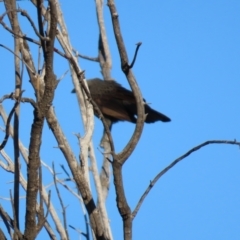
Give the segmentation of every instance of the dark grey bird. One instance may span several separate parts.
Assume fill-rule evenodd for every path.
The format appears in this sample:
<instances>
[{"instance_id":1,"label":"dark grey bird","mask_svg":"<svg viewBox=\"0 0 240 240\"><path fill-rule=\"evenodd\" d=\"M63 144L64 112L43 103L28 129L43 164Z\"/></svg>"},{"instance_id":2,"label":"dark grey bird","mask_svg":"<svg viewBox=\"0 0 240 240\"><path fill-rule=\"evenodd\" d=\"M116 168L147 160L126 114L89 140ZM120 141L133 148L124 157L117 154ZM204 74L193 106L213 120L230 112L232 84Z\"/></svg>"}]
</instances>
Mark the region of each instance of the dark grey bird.
<instances>
[{"instance_id":1,"label":"dark grey bird","mask_svg":"<svg viewBox=\"0 0 240 240\"><path fill-rule=\"evenodd\" d=\"M113 80L108 81L104 81L97 78L86 80L93 100L97 104L105 118L110 120L113 124L119 121L126 121L136 123L137 118L137 108L135 98L133 92L123 87L119 84ZM165 115L151 108L149 105L145 104L145 113L147 116L145 120L146 123L153 123L157 121L168 122L172 120ZM98 117L98 113L94 112L97 117ZM142 100L146 103L145 99ZM75 92L75 88L74 90L71 92Z\"/></svg>"}]
</instances>

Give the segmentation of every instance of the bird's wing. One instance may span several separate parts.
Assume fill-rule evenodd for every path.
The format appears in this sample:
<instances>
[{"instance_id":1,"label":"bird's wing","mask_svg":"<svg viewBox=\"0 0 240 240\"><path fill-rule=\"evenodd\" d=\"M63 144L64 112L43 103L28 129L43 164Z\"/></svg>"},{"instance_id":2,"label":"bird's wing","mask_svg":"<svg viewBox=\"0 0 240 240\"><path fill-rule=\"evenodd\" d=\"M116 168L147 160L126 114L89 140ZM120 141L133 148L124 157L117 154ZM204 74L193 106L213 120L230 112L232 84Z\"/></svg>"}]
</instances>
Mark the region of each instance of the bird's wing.
<instances>
[{"instance_id":1,"label":"bird's wing","mask_svg":"<svg viewBox=\"0 0 240 240\"><path fill-rule=\"evenodd\" d=\"M136 112L137 114L136 106L136 102L133 93L127 89L126 89L119 84L115 82L101 81L101 85L99 80L97 88L97 84L94 85L95 82L92 81L90 87L90 91L93 99L96 103L100 109L103 114L104 115L114 121L124 121L136 122Z\"/></svg>"},{"instance_id":2,"label":"bird's wing","mask_svg":"<svg viewBox=\"0 0 240 240\"><path fill-rule=\"evenodd\" d=\"M100 97L102 98L97 98L95 101L98 106L103 114L104 115L114 120L114 119L122 121L127 121L134 122L136 121L134 115L130 113L126 107L121 100L116 99L116 98L109 100L109 98Z\"/></svg>"}]
</instances>

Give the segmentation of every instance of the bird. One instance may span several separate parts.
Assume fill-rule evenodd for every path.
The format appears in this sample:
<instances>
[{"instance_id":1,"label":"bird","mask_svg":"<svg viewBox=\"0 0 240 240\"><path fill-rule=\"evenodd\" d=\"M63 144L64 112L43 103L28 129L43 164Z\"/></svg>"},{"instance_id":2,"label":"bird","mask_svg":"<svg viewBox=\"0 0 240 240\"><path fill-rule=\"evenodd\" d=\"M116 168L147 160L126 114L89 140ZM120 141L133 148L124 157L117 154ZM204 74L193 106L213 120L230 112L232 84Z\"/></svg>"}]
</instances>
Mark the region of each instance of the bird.
<instances>
[{"instance_id":1,"label":"bird","mask_svg":"<svg viewBox=\"0 0 240 240\"><path fill-rule=\"evenodd\" d=\"M105 119L111 120L111 123L116 123L120 121L127 121L132 123L136 123L137 119L137 110L136 101L133 92L123 87L118 83L116 81L112 80L105 81L98 78L94 78L92 79L88 79L87 82L90 93L93 100L98 106L102 113ZM172 120L165 115L157 111L152 108L147 104L145 99L143 99L144 103L145 114L147 114L145 119L145 123L154 123L158 121L166 122L170 122ZM98 111L94 111L94 113L98 118L99 116L97 112ZM76 92L73 88L72 93Z\"/></svg>"}]
</instances>

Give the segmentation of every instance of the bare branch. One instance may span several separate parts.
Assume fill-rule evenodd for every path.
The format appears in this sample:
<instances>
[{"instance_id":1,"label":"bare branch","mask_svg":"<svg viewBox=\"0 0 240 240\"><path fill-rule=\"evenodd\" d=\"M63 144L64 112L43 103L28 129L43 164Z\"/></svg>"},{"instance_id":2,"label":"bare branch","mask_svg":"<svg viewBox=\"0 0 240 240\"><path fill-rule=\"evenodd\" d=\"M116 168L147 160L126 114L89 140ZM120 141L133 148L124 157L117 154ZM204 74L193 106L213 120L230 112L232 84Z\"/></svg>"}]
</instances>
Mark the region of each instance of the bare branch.
<instances>
[{"instance_id":1,"label":"bare branch","mask_svg":"<svg viewBox=\"0 0 240 240\"><path fill-rule=\"evenodd\" d=\"M40 149L42 133L42 129L45 117L47 114L53 100L55 88L57 83L56 78L53 71L53 49L56 33L57 22L56 7L52 0L49 1L51 15L49 35L50 40L46 42L46 48L42 40L43 53L46 66L46 73L44 77L45 89L42 96L39 100L38 104L38 108L34 110L34 121L32 125L30 142L29 149L28 177L27 193L26 210L26 215L25 230L24 234L26 238L30 239L34 239L38 232L35 216L36 214L36 202L37 193L39 189L38 178L39 175L38 172L40 165ZM38 8L41 8L42 1L38 0ZM39 22L40 30L42 22L39 16ZM41 35L42 33L41 29L40 31Z\"/></svg>"},{"instance_id":2,"label":"bare branch","mask_svg":"<svg viewBox=\"0 0 240 240\"><path fill-rule=\"evenodd\" d=\"M123 185L122 172L122 167L125 162L131 154L135 148L140 138L143 128L145 117L144 110L144 106L140 90L138 86L134 76L132 73L128 63L128 58L126 50L122 36L120 28L120 24L118 18L118 14L113 0L108 0L108 4L112 20L113 27L114 33L120 56L122 70L125 74L127 78L132 90L136 100L137 108L137 116L138 114L137 122L134 133L130 140L122 152L117 155L113 154L113 169L114 183L116 191L117 199L117 203L118 209L123 221L124 229L124 239L128 240L132 239L132 222L131 211L126 198Z\"/></svg>"},{"instance_id":3,"label":"bare branch","mask_svg":"<svg viewBox=\"0 0 240 240\"><path fill-rule=\"evenodd\" d=\"M103 116L99 119L103 120L104 129L102 138L100 143L101 147L103 147L106 154L103 155L103 161L100 175L101 189L101 194L98 200L98 204L102 209L105 204L107 196L109 191L110 181L110 164L108 160L111 156L111 154L115 152L114 149L114 144L112 139L107 136L109 136L112 124L111 121L107 120ZM104 13L103 15L104 7L104 1L100 0L95 0L96 8L97 18L99 29L98 52L98 58L101 69L101 72L105 81L111 80L111 75L112 61L106 32L104 20ZM105 226L109 226L107 219L107 213L105 213L105 209L102 210L103 218L105 221ZM111 231L109 227L109 235L112 240L113 238ZM93 156L94 152L92 147L90 150L91 151L90 156ZM107 128L105 127L104 122L108 123L107 124ZM93 174L97 175L96 174L93 167Z\"/></svg>"},{"instance_id":4,"label":"bare branch","mask_svg":"<svg viewBox=\"0 0 240 240\"><path fill-rule=\"evenodd\" d=\"M112 67L112 63L111 56L108 44L106 31L104 22L103 11L104 1L100 0L96 0L96 8L98 23L100 33L99 36L99 48L98 46L99 52L99 62L101 67L102 73L103 77L104 75L104 80L108 80L112 78L111 77L110 71Z\"/></svg>"},{"instance_id":5,"label":"bare branch","mask_svg":"<svg viewBox=\"0 0 240 240\"><path fill-rule=\"evenodd\" d=\"M128 58L126 50L122 36L120 28L120 24L118 19L118 15L115 4L114 5L114 0L108 0L108 4L111 15L114 33L120 56L121 62L121 67L127 78L134 95L136 100L137 108L137 116L138 114L137 122L134 133L129 142L121 153L114 157L116 159L123 165L124 163L131 154L135 148L140 138L143 129L145 118L143 97L142 99L141 93L134 76L129 66L128 62Z\"/></svg>"},{"instance_id":6,"label":"bare branch","mask_svg":"<svg viewBox=\"0 0 240 240\"><path fill-rule=\"evenodd\" d=\"M55 115L53 112L52 107L48 113L47 120L50 127L54 134L60 148L64 155L67 160L75 181L81 194L83 197L84 203L90 216L90 220L92 228L97 238L103 238L103 231L101 221L99 217L99 214L96 207L94 202L89 188L86 181L79 168L76 160L62 131L59 125ZM66 34L67 33L60 9L58 3L56 3L58 14L58 20L60 25L64 32L64 35L59 31L57 36L67 55L73 57L71 53L72 48ZM74 71L72 71L72 74L74 81L76 80L75 77L76 76ZM83 100L79 106L86 106ZM78 87L78 81L73 83ZM85 119L83 123L87 123ZM85 111L84 107L83 107L83 111Z\"/></svg>"},{"instance_id":7,"label":"bare branch","mask_svg":"<svg viewBox=\"0 0 240 240\"><path fill-rule=\"evenodd\" d=\"M7 94L3 96L0 100L0 105L4 100L8 99L17 100L18 102L22 102L25 103L25 102L29 103L35 108L37 108L37 104L36 103L33 99L29 98L20 97L22 98L16 97L16 94L14 93L10 93L12 94ZM25 91L24 90L20 92L22 93L21 94Z\"/></svg>"},{"instance_id":8,"label":"bare branch","mask_svg":"<svg viewBox=\"0 0 240 240\"><path fill-rule=\"evenodd\" d=\"M160 172L158 173L150 183L148 187L143 194L140 199L132 214L133 219L137 214L143 202L152 188L161 177L173 167L182 160L194 152L207 145L212 144L225 144L238 145L240 148L240 142L235 141L237 140L232 141L226 140L209 140L191 149L180 157L175 160Z\"/></svg>"},{"instance_id":9,"label":"bare branch","mask_svg":"<svg viewBox=\"0 0 240 240\"><path fill-rule=\"evenodd\" d=\"M0 240L7 240L7 239L2 230L1 228L0 230Z\"/></svg>"}]
</instances>

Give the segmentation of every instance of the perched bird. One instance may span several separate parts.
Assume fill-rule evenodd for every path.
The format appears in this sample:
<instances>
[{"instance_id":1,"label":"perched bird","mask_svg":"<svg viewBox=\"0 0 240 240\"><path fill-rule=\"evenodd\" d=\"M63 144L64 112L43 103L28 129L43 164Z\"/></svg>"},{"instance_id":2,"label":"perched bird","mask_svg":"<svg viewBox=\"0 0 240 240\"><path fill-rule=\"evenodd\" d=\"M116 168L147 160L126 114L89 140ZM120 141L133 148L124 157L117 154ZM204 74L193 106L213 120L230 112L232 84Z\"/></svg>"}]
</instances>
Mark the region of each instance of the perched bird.
<instances>
[{"instance_id":1,"label":"perched bird","mask_svg":"<svg viewBox=\"0 0 240 240\"><path fill-rule=\"evenodd\" d=\"M119 84L113 80L109 81L104 81L98 78L86 80L93 100L97 104L105 118L110 120L113 124L119 121L128 121L136 124L137 108L135 98L133 92L123 87ZM147 123L153 123L157 121L168 122L172 120L160 112L159 112L151 108L149 105L145 104L145 114L147 114L145 121ZM99 116L94 112L97 117ZM74 90L71 92L75 92L75 88ZM146 102L144 98L144 102Z\"/></svg>"}]
</instances>

